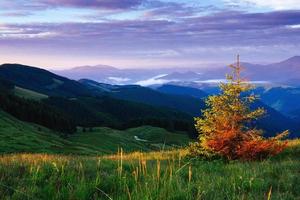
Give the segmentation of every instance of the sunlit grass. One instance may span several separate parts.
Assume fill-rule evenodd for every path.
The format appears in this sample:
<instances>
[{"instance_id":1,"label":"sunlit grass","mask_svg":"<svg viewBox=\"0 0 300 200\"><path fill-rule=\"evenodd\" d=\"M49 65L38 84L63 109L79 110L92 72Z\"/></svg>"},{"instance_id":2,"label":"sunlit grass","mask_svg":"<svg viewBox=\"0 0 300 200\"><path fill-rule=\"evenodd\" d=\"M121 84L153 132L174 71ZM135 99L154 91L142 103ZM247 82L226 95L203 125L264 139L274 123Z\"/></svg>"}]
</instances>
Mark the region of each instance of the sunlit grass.
<instances>
[{"instance_id":1,"label":"sunlit grass","mask_svg":"<svg viewBox=\"0 0 300 200\"><path fill-rule=\"evenodd\" d=\"M163 151L159 151L147 152L148 153L142 152L137 152L129 153L122 155L122 159L125 160L164 160L177 159L185 157L188 153L188 150L186 149L176 149L174 150ZM121 158L121 156L120 152L116 154L103 156L103 158L113 160L117 160Z\"/></svg>"},{"instance_id":2,"label":"sunlit grass","mask_svg":"<svg viewBox=\"0 0 300 200\"><path fill-rule=\"evenodd\" d=\"M0 199L128 199L192 199L269 199L300 199L300 176L299 172L300 166L300 144L298 139L289 142L289 149L280 156L261 162L225 162L221 160L208 161L186 158L187 153L185 149L169 151L163 151L144 153L140 152L126 153L120 148L115 155L100 156L75 156L39 154L9 154L0 156Z\"/></svg>"},{"instance_id":3,"label":"sunlit grass","mask_svg":"<svg viewBox=\"0 0 300 200\"><path fill-rule=\"evenodd\" d=\"M300 139L295 139L293 140L289 140L288 142L288 146L291 147L300 147Z\"/></svg>"}]
</instances>

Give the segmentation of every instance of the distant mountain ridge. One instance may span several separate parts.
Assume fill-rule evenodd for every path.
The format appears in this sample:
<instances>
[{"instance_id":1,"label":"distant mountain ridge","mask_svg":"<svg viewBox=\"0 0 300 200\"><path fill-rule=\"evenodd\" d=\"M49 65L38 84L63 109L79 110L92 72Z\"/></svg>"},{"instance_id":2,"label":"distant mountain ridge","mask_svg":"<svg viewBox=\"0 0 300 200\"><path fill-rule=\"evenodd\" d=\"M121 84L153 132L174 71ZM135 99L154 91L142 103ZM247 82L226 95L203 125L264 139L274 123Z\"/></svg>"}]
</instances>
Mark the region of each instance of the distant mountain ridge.
<instances>
[{"instance_id":1,"label":"distant mountain ridge","mask_svg":"<svg viewBox=\"0 0 300 200\"><path fill-rule=\"evenodd\" d=\"M72 68L72 70L83 71L88 71L103 70L120 70L116 68L111 66L105 65L96 65L94 66L80 66Z\"/></svg>"},{"instance_id":2,"label":"distant mountain ridge","mask_svg":"<svg viewBox=\"0 0 300 200\"><path fill-rule=\"evenodd\" d=\"M85 78L100 82L111 84L132 84L143 83L147 80L150 80L160 75L167 74L155 79L157 81L152 84L159 84L163 82L163 84L174 82L189 82L215 80L223 79L225 74L230 72L230 68L225 65L221 67L213 66L210 68L178 68L170 69L172 68L150 69L119 69L114 67L101 65L92 67L88 66L79 67L67 70L55 71L55 73L77 80ZM246 78L253 81L268 82L278 85L283 85L300 86L300 56L295 56L279 62L268 64L255 64L247 62L240 62L244 68L242 75Z\"/></svg>"}]
</instances>

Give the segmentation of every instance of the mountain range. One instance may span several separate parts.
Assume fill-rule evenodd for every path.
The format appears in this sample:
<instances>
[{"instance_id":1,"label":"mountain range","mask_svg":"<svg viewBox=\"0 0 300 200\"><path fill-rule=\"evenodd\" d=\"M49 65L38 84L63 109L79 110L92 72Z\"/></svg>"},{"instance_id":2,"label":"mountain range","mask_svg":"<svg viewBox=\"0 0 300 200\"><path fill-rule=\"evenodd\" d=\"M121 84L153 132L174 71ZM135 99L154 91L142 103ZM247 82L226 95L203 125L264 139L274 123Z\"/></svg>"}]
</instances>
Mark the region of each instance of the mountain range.
<instances>
[{"instance_id":1,"label":"mountain range","mask_svg":"<svg viewBox=\"0 0 300 200\"><path fill-rule=\"evenodd\" d=\"M205 108L204 100L211 92L213 87L205 88L201 89L193 87L181 86L175 84L155 85L150 88L136 85L113 85L105 83L101 83L87 79L81 79L77 81L69 79L39 68L15 64L5 64L0 66L0 82L2 86L1 105L2 110L11 114L19 119L43 125L51 129L56 121L64 121L68 123L61 123L59 131L73 132L77 126L90 127L101 126L105 126L118 129L123 129L145 125L150 125L160 127L172 131L180 131L193 137L197 136L193 127L193 117L201 115L201 109ZM256 123L260 127L266 130L269 137L278 132L288 129L292 132L291 137L296 137L300 129L297 114L289 115L285 113L292 113L294 110L285 105L286 112L274 106L277 103L271 102L272 95L279 94L277 90L266 90L264 87L259 93L264 94L262 100L253 106L258 107L265 107L268 113L266 117ZM296 90L283 90L290 95L294 94ZM279 95L284 102L284 96ZM67 128L62 124L68 124Z\"/></svg>"},{"instance_id":2,"label":"mountain range","mask_svg":"<svg viewBox=\"0 0 300 200\"><path fill-rule=\"evenodd\" d=\"M209 68L171 68L143 69L119 69L114 67L98 65L99 66L89 66L77 67L65 70L55 71L55 73L75 80L84 79L82 78L89 79L99 82L111 84L138 84L146 86L158 84L164 84L172 82L173 83L192 82L199 85L206 84L215 84L219 82L223 79L225 74L230 72L230 68L226 66L212 66ZM300 86L300 56L295 56L282 61L269 64L256 64L244 62L241 63L244 68L243 72L243 76L257 84L270 85L277 85Z\"/></svg>"},{"instance_id":3,"label":"mountain range","mask_svg":"<svg viewBox=\"0 0 300 200\"><path fill-rule=\"evenodd\" d=\"M65 116L77 126L93 127L94 126L106 126L114 128L122 129L146 125L151 125L161 127L170 130L185 131L194 134L192 121L192 114L183 111L184 107L182 105L182 110L173 109L177 105L179 106L180 101L189 102L190 97L168 95L160 93L148 88L133 87L131 91L129 86L120 89L123 94L128 94L125 96L116 94L116 90L107 92L95 87L93 88L80 82L71 80L41 69L22 65L11 64L0 65L0 79L3 82L9 82L11 86L6 86L7 94L2 91L2 102L0 106L4 111L6 111L22 120L41 124L50 128L52 127L52 121L57 121L60 116ZM140 98L142 93L157 96L157 101ZM198 112L200 112L202 102L198 99L194 99L196 105L186 103L187 108L191 105L195 108L199 104ZM37 104L32 101L32 94L37 94L42 97ZM50 116L43 110L51 110L50 107L54 107L57 113ZM38 114L28 112L30 108ZM47 119L48 123L44 123L44 118ZM32 119L33 115L40 117ZM160 100L158 96L164 97ZM65 130L66 126L60 129ZM23 93L19 93L21 88ZM173 106L167 106L168 103ZM56 120L53 116L57 116Z\"/></svg>"}]
</instances>

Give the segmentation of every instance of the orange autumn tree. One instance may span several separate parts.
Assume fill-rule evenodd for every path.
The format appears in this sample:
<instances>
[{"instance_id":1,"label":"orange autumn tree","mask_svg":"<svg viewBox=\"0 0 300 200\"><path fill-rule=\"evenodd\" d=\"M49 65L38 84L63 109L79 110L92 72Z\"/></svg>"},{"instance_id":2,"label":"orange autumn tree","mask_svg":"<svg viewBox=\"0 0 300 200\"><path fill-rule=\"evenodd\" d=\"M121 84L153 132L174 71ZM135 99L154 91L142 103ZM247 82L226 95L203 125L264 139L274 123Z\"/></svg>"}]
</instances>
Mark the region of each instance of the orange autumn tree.
<instances>
[{"instance_id":1,"label":"orange autumn tree","mask_svg":"<svg viewBox=\"0 0 300 200\"><path fill-rule=\"evenodd\" d=\"M195 118L195 126L199 134L198 142L190 144L190 153L194 155L200 155L210 157L215 155L224 157L230 160L240 159L241 160L260 160L279 153L285 148L286 144L280 140L289 133L286 131L272 138L264 138L262 135L263 131L250 126L251 122L261 117L265 114L265 110L262 107L251 111L250 106L258 97L252 94L248 94L246 93L254 87L240 77L241 69L238 55L236 65L229 65L233 70L232 75L226 75L227 83L220 83L221 94L219 95L209 96L206 102L208 108L202 111L202 117Z\"/></svg>"}]
</instances>

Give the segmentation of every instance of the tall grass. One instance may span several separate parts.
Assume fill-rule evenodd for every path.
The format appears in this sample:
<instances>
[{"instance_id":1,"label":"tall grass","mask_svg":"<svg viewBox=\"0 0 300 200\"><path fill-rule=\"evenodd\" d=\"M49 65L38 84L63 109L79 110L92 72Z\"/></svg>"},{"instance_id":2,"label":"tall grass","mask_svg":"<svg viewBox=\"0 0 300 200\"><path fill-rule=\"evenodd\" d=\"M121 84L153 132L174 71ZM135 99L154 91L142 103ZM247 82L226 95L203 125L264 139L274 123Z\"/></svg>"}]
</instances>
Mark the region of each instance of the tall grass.
<instances>
[{"instance_id":1,"label":"tall grass","mask_svg":"<svg viewBox=\"0 0 300 200\"><path fill-rule=\"evenodd\" d=\"M187 158L185 150L176 150L172 151L143 153L139 152L127 154L120 148L116 155L97 157L53 155L41 154L17 154L1 155L0 160L0 199L102 199L128 199L132 200L155 199L223 199L292 199L300 199L300 141L293 141L289 149L280 156L261 162L240 162L236 161L227 163L220 160L210 161L198 160Z\"/></svg>"}]
</instances>

